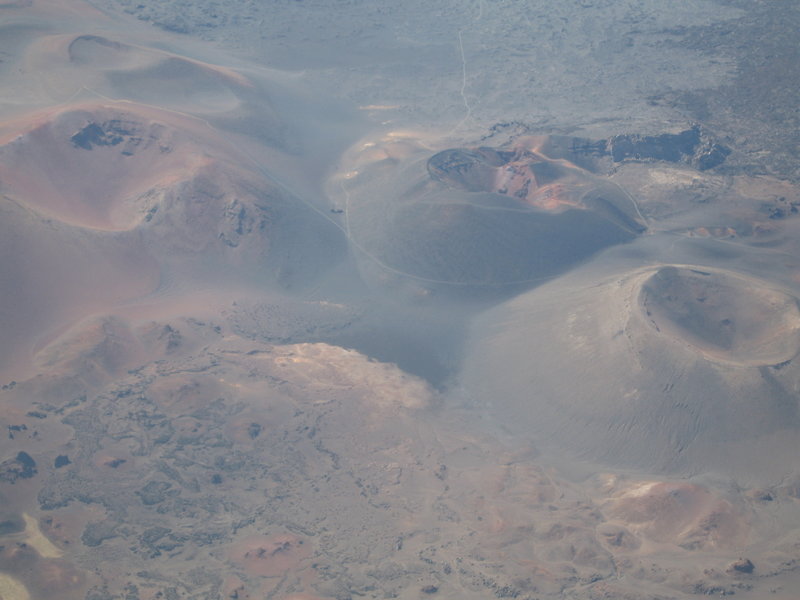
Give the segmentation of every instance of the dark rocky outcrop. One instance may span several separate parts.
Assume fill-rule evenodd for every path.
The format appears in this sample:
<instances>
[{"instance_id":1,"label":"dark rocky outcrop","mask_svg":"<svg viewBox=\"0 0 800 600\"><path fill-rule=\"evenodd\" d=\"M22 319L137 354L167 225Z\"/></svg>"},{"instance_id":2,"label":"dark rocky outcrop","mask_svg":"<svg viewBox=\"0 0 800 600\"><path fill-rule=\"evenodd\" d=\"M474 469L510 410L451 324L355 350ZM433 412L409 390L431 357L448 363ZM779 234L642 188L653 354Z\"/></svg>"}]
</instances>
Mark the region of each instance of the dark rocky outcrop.
<instances>
[{"instance_id":1,"label":"dark rocky outcrop","mask_svg":"<svg viewBox=\"0 0 800 600\"><path fill-rule=\"evenodd\" d=\"M645 159L662 160L670 162L678 162L686 157L694 154L694 150L700 142L700 132L698 128L693 128L676 134L662 134L654 136L644 136L633 134L626 134L614 136L609 140L608 147L614 162L621 162L626 159L641 160Z\"/></svg>"},{"instance_id":2,"label":"dark rocky outcrop","mask_svg":"<svg viewBox=\"0 0 800 600\"><path fill-rule=\"evenodd\" d=\"M155 505L165 500L170 495L170 489L173 487L171 483L160 481L151 481L145 485L142 489L136 492L144 505Z\"/></svg>"},{"instance_id":3,"label":"dark rocky outcrop","mask_svg":"<svg viewBox=\"0 0 800 600\"><path fill-rule=\"evenodd\" d=\"M462 148L448 149L435 154L428 160L427 169L431 178L459 189L464 189L468 191L490 191L490 186L487 182L493 169L505 165L514 158L515 152L498 150L488 147Z\"/></svg>"},{"instance_id":4,"label":"dark rocky outcrop","mask_svg":"<svg viewBox=\"0 0 800 600\"><path fill-rule=\"evenodd\" d=\"M0 536L23 532L25 529L25 522L17 516L11 516L7 518L0 518Z\"/></svg>"},{"instance_id":5,"label":"dark rocky outcrop","mask_svg":"<svg viewBox=\"0 0 800 600\"><path fill-rule=\"evenodd\" d=\"M640 161L659 160L674 163L685 163L701 171L713 168L723 163L730 153L730 149L712 140L698 125L687 130L674 134L668 133L651 136L628 134L614 136L608 140L607 148L614 162L618 163L628 160Z\"/></svg>"},{"instance_id":6,"label":"dark rocky outcrop","mask_svg":"<svg viewBox=\"0 0 800 600\"><path fill-rule=\"evenodd\" d=\"M85 528L81 536L81 540L83 544L89 547L98 547L103 541L117 537L116 529L117 525L114 521L106 520L104 521L89 523Z\"/></svg>"},{"instance_id":7,"label":"dark rocky outcrop","mask_svg":"<svg viewBox=\"0 0 800 600\"><path fill-rule=\"evenodd\" d=\"M21 450L15 458L0 463L0 481L11 483L15 483L20 479L26 479L31 478L37 474L36 461L27 453Z\"/></svg>"},{"instance_id":8,"label":"dark rocky outcrop","mask_svg":"<svg viewBox=\"0 0 800 600\"><path fill-rule=\"evenodd\" d=\"M751 560L743 558L734 562L728 567L727 572L733 574L753 574L755 567Z\"/></svg>"},{"instance_id":9,"label":"dark rocky outcrop","mask_svg":"<svg viewBox=\"0 0 800 600\"><path fill-rule=\"evenodd\" d=\"M87 150L92 150L94 146L114 146L119 144L124 141L125 137L130 136L132 132L129 127L121 121L117 120L113 120L102 124L94 123L90 123L84 127L70 138L73 146Z\"/></svg>"}]
</instances>

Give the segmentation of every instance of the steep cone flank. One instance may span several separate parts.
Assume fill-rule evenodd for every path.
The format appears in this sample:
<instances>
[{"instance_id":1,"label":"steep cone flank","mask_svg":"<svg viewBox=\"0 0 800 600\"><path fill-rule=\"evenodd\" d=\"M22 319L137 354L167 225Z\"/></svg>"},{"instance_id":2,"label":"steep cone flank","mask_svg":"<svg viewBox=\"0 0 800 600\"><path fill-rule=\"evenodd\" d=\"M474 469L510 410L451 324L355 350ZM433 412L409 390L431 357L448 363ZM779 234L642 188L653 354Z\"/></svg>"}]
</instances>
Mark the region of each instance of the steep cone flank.
<instances>
[{"instance_id":1,"label":"steep cone flank","mask_svg":"<svg viewBox=\"0 0 800 600\"><path fill-rule=\"evenodd\" d=\"M549 159L531 148L493 148L485 147L449 149L433 154L408 139L390 137L378 144L366 143L352 156L351 169L330 190L340 199L348 232L361 251L359 256L367 273L405 277L426 285L457 289L467 287L489 290L516 285L533 285L557 274L606 247L629 241L644 230L629 199L620 189L566 161Z\"/></svg>"},{"instance_id":2,"label":"steep cone flank","mask_svg":"<svg viewBox=\"0 0 800 600\"><path fill-rule=\"evenodd\" d=\"M616 467L637 467L665 473L717 472L747 480L779 477L791 472L800 438L800 425L795 392L799 371L795 359L800 344L800 321L795 298L756 279L721 270L682 266L668 266L631 271L613 279L595 280L585 272L548 284L493 309L477 320L463 378L470 396L492 407L492 414L508 429L558 453Z\"/></svg>"},{"instance_id":3,"label":"steep cone flank","mask_svg":"<svg viewBox=\"0 0 800 600\"><path fill-rule=\"evenodd\" d=\"M784 293L755 285L751 281L721 272L677 267L665 267L658 270L643 283L639 296L640 307L657 331L688 343L713 358L738 364L767 365L780 363L792 359L800 349L800 313L796 299Z\"/></svg>"}]
</instances>

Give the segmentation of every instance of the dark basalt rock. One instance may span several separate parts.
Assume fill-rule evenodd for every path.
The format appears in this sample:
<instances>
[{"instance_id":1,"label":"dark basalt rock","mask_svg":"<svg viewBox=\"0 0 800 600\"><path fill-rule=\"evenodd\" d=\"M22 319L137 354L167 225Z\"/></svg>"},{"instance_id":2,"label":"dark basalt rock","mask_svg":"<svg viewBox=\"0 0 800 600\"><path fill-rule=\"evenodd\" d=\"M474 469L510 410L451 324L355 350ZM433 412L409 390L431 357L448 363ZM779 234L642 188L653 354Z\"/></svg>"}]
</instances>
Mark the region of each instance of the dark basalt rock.
<instances>
[{"instance_id":1,"label":"dark basalt rock","mask_svg":"<svg viewBox=\"0 0 800 600\"><path fill-rule=\"evenodd\" d=\"M755 567L753 563L748 559L739 559L730 565L727 570L729 573L740 574L750 574L754 572Z\"/></svg>"},{"instance_id":2,"label":"dark basalt rock","mask_svg":"<svg viewBox=\"0 0 800 600\"><path fill-rule=\"evenodd\" d=\"M433 180L440 181L454 187L471 191L483 189L485 185L482 180L485 176L484 170L500 167L508 163L515 156L514 152L498 150L488 147L480 147L470 149L464 148L448 149L435 154L428 160L427 169L430 176Z\"/></svg>"},{"instance_id":3,"label":"dark basalt rock","mask_svg":"<svg viewBox=\"0 0 800 600\"><path fill-rule=\"evenodd\" d=\"M37 474L36 463L32 457L24 451L20 451L15 458L6 461L0 464L0 481L4 481L12 484L21 479L26 479L31 478Z\"/></svg>"},{"instance_id":4,"label":"dark basalt rock","mask_svg":"<svg viewBox=\"0 0 800 600\"><path fill-rule=\"evenodd\" d=\"M694 155L695 148L700 144L700 129L696 127L677 134L663 134L655 136L643 136L632 134L616 135L609 140L609 148L614 162L621 162L626 159L645 160L643 159L663 160L669 162L679 162Z\"/></svg>"},{"instance_id":5,"label":"dark basalt rock","mask_svg":"<svg viewBox=\"0 0 800 600\"><path fill-rule=\"evenodd\" d=\"M92 150L96 146L115 146L130 138L134 133L131 128L131 125L119 120L111 120L102 124L94 123L90 123L83 128L69 139L75 147L87 150Z\"/></svg>"},{"instance_id":6,"label":"dark basalt rock","mask_svg":"<svg viewBox=\"0 0 800 600\"><path fill-rule=\"evenodd\" d=\"M254 422L249 424L247 431L248 435L252 440L258 437L262 431L262 426L259 424Z\"/></svg>"},{"instance_id":7,"label":"dark basalt rock","mask_svg":"<svg viewBox=\"0 0 800 600\"><path fill-rule=\"evenodd\" d=\"M713 168L723 163L731 151L728 148L717 143L710 143L703 146L696 151L691 164L696 168L701 171Z\"/></svg>"},{"instance_id":8,"label":"dark basalt rock","mask_svg":"<svg viewBox=\"0 0 800 600\"><path fill-rule=\"evenodd\" d=\"M709 132L696 125L678 133L667 133L655 135L623 134L600 140L563 136L550 136L542 149L543 153L553 159L566 159L581 167L593 172L605 172L614 163L630 161L662 161L689 165L697 170L704 171L721 165L731 153L730 149L715 140ZM514 152L482 146L470 149L450 149L439 152L428 161L429 175L435 180L462 187L470 183L470 172L479 172L481 167L499 167L519 158Z\"/></svg>"},{"instance_id":9,"label":"dark basalt rock","mask_svg":"<svg viewBox=\"0 0 800 600\"><path fill-rule=\"evenodd\" d=\"M429 160L428 169L432 176L438 173L455 172L462 172L470 167L475 163L484 163L496 167L507 163L513 156L514 152L496 150L490 147L483 146L473 149L460 148L444 150L436 154Z\"/></svg>"},{"instance_id":10,"label":"dark basalt rock","mask_svg":"<svg viewBox=\"0 0 800 600\"><path fill-rule=\"evenodd\" d=\"M86 547L98 547L103 541L117 537L116 528L118 524L110 520L89 523L85 528L81 536L81 540Z\"/></svg>"},{"instance_id":11,"label":"dark basalt rock","mask_svg":"<svg viewBox=\"0 0 800 600\"><path fill-rule=\"evenodd\" d=\"M25 530L25 523L20 517L13 517L1 520L0 521L0 536L19 533Z\"/></svg>"},{"instance_id":12,"label":"dark basalt rock","mask_svg":"<svg viewBox=\"0 0 800 600\"><path fill-rule=\"evenodd\" d=\"M674 163L688 164L701 171L711 169L723 163L731 151L727 147L712 140L707 133L697 126L675 134L663 134L652 136L644 136L632 134L617 135L609 139L607 147L615 163L631 160L637 161L658 160Z\"/></svg>"},{"instance_id":13,"label":"dark basalt rock","mask_svg":"<svg viewBox=\"0 0 800 600\"><path fill-rule=\"evenodd\" d=\"M148 506L157 504L165 500L170 495L170 489L173 487L171 483L160 481L151 481L138 491L136 493L140 498L143 504Z\"/></svg>"}]
</instances>

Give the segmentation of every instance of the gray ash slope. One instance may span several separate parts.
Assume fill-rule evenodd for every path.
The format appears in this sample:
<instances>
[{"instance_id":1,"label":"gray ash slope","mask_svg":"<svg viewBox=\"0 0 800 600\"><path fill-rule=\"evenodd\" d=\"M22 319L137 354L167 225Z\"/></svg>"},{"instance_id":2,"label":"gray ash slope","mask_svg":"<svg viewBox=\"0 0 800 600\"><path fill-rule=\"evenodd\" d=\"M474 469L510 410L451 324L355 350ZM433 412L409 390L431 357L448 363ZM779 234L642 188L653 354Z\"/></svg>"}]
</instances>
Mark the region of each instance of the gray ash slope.
<instances>
[{"instance_id":1,"label":"gray ash slope","mask_svg":"<svg viewBox=\"0 0 800 600\"><path fill-rule=\"evenodd\" d=\"M529 434L551 460L578 459L593 468L623 467L649 473L685 477L706 473L752 485L767 485L796 474L795 454L800 440L800 422L796 398L800 328L797 293L773 287L766 281L704 266L655 266L595 276L589 267L527 293L482 315L476 322L462 380L472 396L484 400L502 425L515 435Z\"/></svg>"},{"instance_id":2,"label":"gray ash slope","mask_svg":"<svg viewBox=\"0 0 800 600\"><path fill-rule=\"evenodd\" d=\"M560 162L525 149L452 149L433 154L421 148L402 161L386 160L361 163L361 172L341 183L340 202L346 207L348 234L358 248L357 256L369 279L372 271L407 278L431 289L457 296L467 296L472 292L505 294L543 282L607 247L630 241L643 231L644 225L637 221L634 205L621 189L574 166L563 167Z\"/></svg>"}]
</instances>

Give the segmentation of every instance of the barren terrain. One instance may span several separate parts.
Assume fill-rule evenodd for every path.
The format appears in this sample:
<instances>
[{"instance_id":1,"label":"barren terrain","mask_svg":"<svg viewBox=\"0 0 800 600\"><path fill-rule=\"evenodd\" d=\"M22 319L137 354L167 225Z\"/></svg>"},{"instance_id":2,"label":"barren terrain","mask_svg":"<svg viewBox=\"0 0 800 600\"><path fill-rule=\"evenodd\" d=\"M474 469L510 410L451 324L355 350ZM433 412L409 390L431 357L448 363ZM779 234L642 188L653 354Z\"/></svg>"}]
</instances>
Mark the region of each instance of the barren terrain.
<instances>
[{"instance_id":1,"label":"barren terrain","mask_svg":"<svg viewBox=\"0 0 800 600\"><path fill-rule=\"evenodd\" d=\"M0 600L83 600L461 598L681 600L712 595L789 600L800 596L800 244L796 97L800 11L794 4L736 0L507 2L274 1L0 0Z\"/></svg>"}]
</instances>

